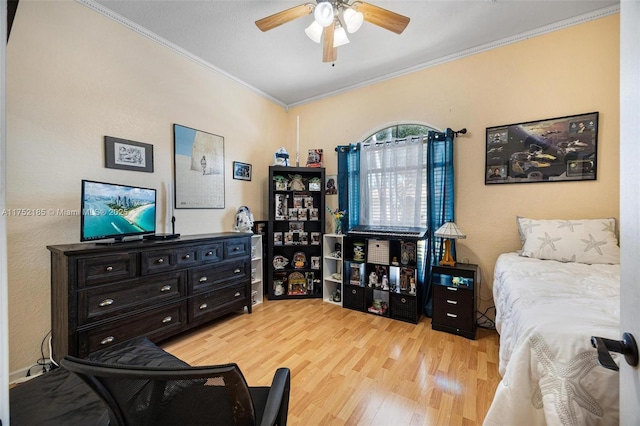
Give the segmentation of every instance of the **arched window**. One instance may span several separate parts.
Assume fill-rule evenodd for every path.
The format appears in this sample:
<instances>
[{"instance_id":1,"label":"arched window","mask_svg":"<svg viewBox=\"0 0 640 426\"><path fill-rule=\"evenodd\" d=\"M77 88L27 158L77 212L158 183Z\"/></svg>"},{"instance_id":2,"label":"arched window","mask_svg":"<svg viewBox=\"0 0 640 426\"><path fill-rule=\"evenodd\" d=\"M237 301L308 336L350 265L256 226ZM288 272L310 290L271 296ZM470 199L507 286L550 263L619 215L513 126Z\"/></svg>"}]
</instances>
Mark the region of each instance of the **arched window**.
<instances>
[{"instance_id":1,"label":"arched window","mask_svg":"<svg viewBox=\"0 0 640 426\"><path fill-rule=\"evenodd\" d=\"M423 149L425 138L428 132L435 129L428 126L416 124L397 124L380 130L364 140L360 157L360 215L361 223L371 225L405 227L426 227L427 223L426 207L427 203L427 188L426 181L427 165L426 160L427 150Z\"/></svg>"}]
</instances>

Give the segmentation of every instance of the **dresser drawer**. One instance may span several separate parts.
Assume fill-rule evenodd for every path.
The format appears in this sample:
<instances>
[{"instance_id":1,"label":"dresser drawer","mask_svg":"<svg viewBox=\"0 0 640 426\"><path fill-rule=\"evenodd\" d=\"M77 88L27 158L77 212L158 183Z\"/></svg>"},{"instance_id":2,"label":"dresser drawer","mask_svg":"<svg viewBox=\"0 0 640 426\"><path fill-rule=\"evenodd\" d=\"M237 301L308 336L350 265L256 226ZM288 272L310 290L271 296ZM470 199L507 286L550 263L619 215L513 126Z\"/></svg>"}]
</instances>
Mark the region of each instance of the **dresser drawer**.
<instances>
[{"instance_id":1,"label":"dresser drawer","mask_svg":"<svg viewBox=\"0 0 640 426\"><path fill-rule=\"evenodd\" d=\"M224 255L225 259L234 258L244 256L249 256L251 251L250 246L250 238L248 237L246 238L234 238L224 241Z\"/></svg>"},{"instance_id":2,"label":"dresser drawer","mask_svg":"<svg viewBox=\"0 0 640 426\"><path fill-rule=\"evenodd\" d=\"M465 289L436 285L433 288L433 315L432 322L452 327L458 329L470 330L473 329L475 317L473 298L473 291Z\"/></svg>"},{"instance_id":3,"label":"dresser drawer","mask_svg":"<svg viewBox=\"0 0 640 426\"><path fill-rule=\"evenodd\" d=\"M168 302L186 295L186 272L182 271L153 276L152 278L131 280L118 283L85 289L78 292L78 324L81 325L157 304Z\"/></svg>"},{"instance_id":4,"label":"dresser drawer","mask_svg":"<svg viewBox=\"0 0 640 426\"><path fill-rule=\"evenodd\" d=\"M197 247L193 246L187 246L176 248L141 252L141 274L145 275L162 272L170 271L175 269L188 267L198 263L197 252Z\"/></svg>"},{"instance_id":5,"label":"dresser drawer","mask_svg":"<svg viewBox=\"0 0 640 426\"><path fill-rule=\"evenodd\" d=\"M246 284L238 283L210 292L195 296L188 301L189 322L198 322L208 320L232 311L240 309L247 305L248 296Z\"/></svg>"},{"instance_id":6,"label":"dresser drawer","mask_svg":"<svg viewBox=\"0 0 640 426\"><path fill-rule=\"evenodd\" d=\"M207 291L211 291L233 280L242 280L244 281L249 279L249 263L244 260L229 261L221 262L210 266L195 268L189 271L189 294L195 294Z\"/></svg>"},{"instance_id":7,"label":"dresser drawer","mask_svg":"<svg viewBox=\"0 0 640 426\"><path fill-rule=\"evenodd\" d=\"M119 254L105 255L97 257L83 258L79 258L77 262L78 284L79 288L133 278L137 275L137 253L117 253Z\"/></svg>"},{"instance_id":8,"label":"dresser drawer","mask_svg":"<svg viewBox=\"0 0 640 426\"><path fill-rule=\"evenodd\" d=\"M223 249L224 245L222 242L217 243L209 244L197 247L197 258L199 263L217 262L223 259L224 257Z\"/></svg>"},{"instance_id":9,"label":"dresser drawer","mask_svg":"<svg viewBox=\"0 0 640 426\"><path fill-rule=\"evenodd\" d=\"M131 316L99 326L82 330L77 332L79 345L78 356L85 357L90 353L117 343L125 341L138 336L145 336L152 340L158 341L163 337L172 335L181 331L185 324L186 317L185 313L186 303L182 302L159 309Z\"/></svg>"}]
</instances>

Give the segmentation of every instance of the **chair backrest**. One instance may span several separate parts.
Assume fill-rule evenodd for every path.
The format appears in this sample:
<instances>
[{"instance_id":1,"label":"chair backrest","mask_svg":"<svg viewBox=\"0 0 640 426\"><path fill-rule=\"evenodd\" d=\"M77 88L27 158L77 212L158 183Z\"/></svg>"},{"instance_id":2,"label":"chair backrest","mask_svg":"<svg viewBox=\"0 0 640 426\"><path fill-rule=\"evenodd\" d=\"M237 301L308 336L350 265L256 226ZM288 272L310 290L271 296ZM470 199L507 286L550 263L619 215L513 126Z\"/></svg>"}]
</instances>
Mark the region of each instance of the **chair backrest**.
<instances>
[{"instance_id":1,"label":"chair backrest","mask_svg":"<svg viewBox=\"0 0 640 426\"><path fill-rule=\"evenodd\" d=\"M218 366L161 368L108 364L67 356L60 362L63 367L79 375L100 397L108 407L112 425L199 424L206 418L208 424L243 425L255 425L256 415L248 386L244 377L236 364L227 364Z\"/></svg>"}]
</instances>

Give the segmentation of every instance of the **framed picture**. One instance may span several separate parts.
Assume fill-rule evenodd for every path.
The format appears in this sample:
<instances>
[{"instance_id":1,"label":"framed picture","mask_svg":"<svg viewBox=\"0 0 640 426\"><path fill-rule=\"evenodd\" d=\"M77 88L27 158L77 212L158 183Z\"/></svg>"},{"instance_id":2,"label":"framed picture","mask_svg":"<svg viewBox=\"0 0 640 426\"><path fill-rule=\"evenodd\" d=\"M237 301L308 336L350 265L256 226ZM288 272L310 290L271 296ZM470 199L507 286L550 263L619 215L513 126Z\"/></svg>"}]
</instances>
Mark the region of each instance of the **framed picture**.
<instances>
[{"instance_id":1,"label":"framed picture","mask_svg":"<svg viewBox=\"0 0 640 426\"><path fill-rule=\"evenodd\" d=\"M252 165L250 164L239 162L233 161L233 179L251 181L252 169Z\"/></svg>"},{"instance_id":2,"label":"framed picture","mask_svg":"<svg viewBox=\"0 0 640 426\"><path fill-rule=\"evenodd\" d=\"M486 128L485 184L518 183L595 180L597 176L597 156L598 112Z\"/></svg>"},{"instance_id":3,"label":"framed picture","mask_svg":"<svg viewBox=\"0 0 640 426\"><path fill-rule=\"evenodd\" d=\"M222 209L225 205L224 162L224 138L220 136L176 124L174 124L174 150L175 208L192 209L205 208Z\"/></svg>"},{"instance_id":4,"label":"framed picture","mask_svg":"<svg viewBox=\"0 0 640 426\"><path fill-rule=\"evenodd\" d=\"M325 195L336 195L338 194L337 181L337 175L327 175L326 178L325 191Z\"/></svg>"},{"instance_id":5,"label":"framed picture","mask_svg":"<svg viewBox=\"0 0 640 426\"><path fill-rule=\"evenodd\" d=\"M107 136L106 135L104 140L105 148L105 167L108 168L147 172L153 172L153 145L143 143Z\"/></svg>"}]
</instances>

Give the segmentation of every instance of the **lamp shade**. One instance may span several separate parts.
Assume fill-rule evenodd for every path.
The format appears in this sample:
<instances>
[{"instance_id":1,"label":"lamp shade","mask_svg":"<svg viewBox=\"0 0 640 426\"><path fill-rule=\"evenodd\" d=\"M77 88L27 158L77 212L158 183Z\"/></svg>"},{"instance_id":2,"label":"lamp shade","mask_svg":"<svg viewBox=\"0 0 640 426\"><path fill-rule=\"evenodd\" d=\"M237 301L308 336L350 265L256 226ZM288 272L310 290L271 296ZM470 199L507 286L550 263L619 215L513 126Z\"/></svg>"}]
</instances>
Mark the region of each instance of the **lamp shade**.
<instances>
[{"instance_id":1,"label":"lamp shade","mask_svg":"<svg viewBox=\"0 0 640 426\"><path fill-rule=\"evenodd\" d=\"M345 29L341 26L336 26L334 33L334 40L333 47L338 47L346 44L349 43L349 40L346 33Z\"/></svg>"},{"instance_id":2,"label":"lamp shade","mask_svg":"<svg viewBox=\"0 0 640 426\"><path fill-rule=\"evenodd\" d=\"M316 43L320 43L321 41L322 34L323 30L323 28L318 22L314 20L311 25L308 26L305 30L305 32L310 39Z\"/></svg>"},{"instance_id":3,"label":"lamp shade","mask_svg":"<svg viewBox=\"0 0 640 426\"><path fill-rule=\"evenodd\" d=\"M434 234L437 237L451 239L465 239L466 235L460 230L454 222L447 222L441 226Z\"/></svg>"},{"instance_id":4,"label":"lamp shade","mask_svg":"<svg viewBox=\"0 0 640 426\"><path fill-rule=\"evenodd\" d=\"M333 5L327 1L322 1L317 4L314 11L314 17L317 22L323 27L330 26L334 19Z\"/></svg>"},{"instance_id":5,"label":"lamp shade","mask_svg":"<svg viewBox=\"0 0 640 426\"><path fill-rule=\"evenodd\" d=\"M364 15L360 12L358 12L351 8L348 8L343 11L343 16L347 31L350 33L355 33L362 25L364 21Z\"/></svg>"}]
</instances>

